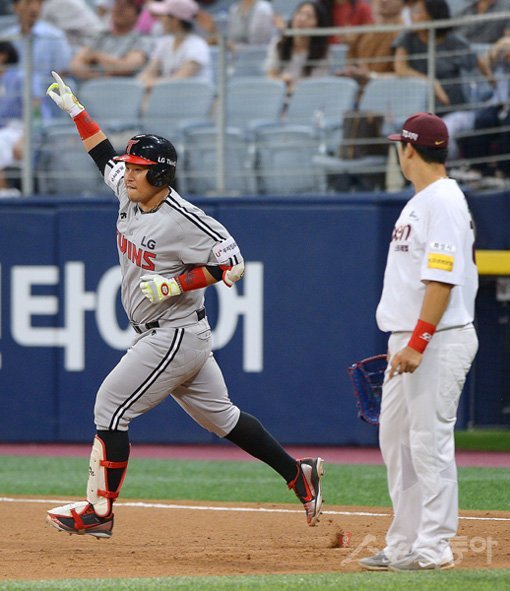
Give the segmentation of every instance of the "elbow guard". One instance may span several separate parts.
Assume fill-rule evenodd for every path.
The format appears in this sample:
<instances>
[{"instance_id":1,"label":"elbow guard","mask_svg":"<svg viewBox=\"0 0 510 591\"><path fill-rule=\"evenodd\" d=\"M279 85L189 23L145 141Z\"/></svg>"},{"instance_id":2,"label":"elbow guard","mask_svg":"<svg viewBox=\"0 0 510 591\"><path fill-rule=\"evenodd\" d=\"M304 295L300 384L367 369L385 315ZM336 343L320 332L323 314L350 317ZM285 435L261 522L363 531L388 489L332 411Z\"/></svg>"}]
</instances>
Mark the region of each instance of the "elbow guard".
<instances>
[{"instance_id":1,"label":"elbow guard","mask_svg":"<svg viewBox=\"0 0 510 591\"><path fill-rule=\"evenodd\" d=\"M213 247L213 253L219 265L232 266L242 263L243 259L238 246L234 239L230 236Z\"/></svg>"}]
</instances>

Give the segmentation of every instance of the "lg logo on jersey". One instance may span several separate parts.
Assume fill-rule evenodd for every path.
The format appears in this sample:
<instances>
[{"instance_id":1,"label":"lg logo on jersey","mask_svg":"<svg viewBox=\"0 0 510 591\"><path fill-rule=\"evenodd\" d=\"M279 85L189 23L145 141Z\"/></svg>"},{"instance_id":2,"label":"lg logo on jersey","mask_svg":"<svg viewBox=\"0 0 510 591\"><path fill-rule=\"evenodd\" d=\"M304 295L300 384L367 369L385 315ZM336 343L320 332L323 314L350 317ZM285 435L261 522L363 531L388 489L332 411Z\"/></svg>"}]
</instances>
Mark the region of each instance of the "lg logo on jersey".
<instances>
[{"instance_id":1,"label":"lg logo on jersey","mask_svg":"<svg viewBox=\"0 0 510 591\"><path fill-rule=\"evenodd\" d=\"M154 250L156 246L156 241L153 239L147 239L145 235L142 239L141 244L143 246L151 250Z\"/></svg>"},{"instance_id":2,"label":"lg logo on jersey","mask_svg":"<svg viewBox=\"0 0 510 591\"><path fill-rule=\"evenodd\" d=\"M80 372L86 370L86 312L93 312L100 337L110 347L117 350L125 350L130 346L134 334L131 327L122 328L117 321L117 310L121 277L118 266L112 267L101 276L94 291L86 291L86 266L82 261L65 263L62 274L58 266L12 266L11 271L11 334L15 342L21 346L64 348L64 366L67 371ZM218 317L213 332L214 350L225 348L234 336L240 320L243 328L242 364L244 372L261 372L263 368L263 264L259 262L246 262L246 273L241 285L228 288L221 282L215 285L218 302Z\"/></svg>"}]
</instances>

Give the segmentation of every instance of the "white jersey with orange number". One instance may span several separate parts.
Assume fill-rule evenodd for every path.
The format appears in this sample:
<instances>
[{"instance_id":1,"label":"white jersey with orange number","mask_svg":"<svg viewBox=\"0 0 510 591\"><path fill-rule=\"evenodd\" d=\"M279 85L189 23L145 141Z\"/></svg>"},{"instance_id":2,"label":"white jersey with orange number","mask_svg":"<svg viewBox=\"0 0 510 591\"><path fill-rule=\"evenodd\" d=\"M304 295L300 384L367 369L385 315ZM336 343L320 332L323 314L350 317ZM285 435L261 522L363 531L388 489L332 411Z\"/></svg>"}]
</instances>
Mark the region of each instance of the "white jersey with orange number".
<instances>
[{"instance_id":1,"label":"white jersey with orange number","mask_svg":"<svg viewBox=\"0 0 510 591\"><path fill-rule=\"evenodd\" d=\"M474 319L474 303L478 287L478 275L474 257L474 225L464 195L454 180L445 178L434 182L412 197L403 209L393 230L385 272L382 295L377 310L376 317L379 328L384 332L413 331L420 314L425 292L426 281L437 281L453 285L448 306L437 328L439 330L467 324Z\"/></svg>"}]
</instances>

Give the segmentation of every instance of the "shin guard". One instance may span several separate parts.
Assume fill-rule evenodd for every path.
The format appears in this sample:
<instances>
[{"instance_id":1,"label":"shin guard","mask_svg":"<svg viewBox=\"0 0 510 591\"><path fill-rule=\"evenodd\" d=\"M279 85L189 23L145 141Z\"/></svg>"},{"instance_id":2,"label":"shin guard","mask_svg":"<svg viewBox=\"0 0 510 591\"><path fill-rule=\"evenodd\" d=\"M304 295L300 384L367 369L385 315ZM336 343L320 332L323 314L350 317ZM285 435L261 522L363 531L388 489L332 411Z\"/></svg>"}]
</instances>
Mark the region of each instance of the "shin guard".
<instances>
[{"instance_id":1,"label":"shin guard","mask_svg":"<svg viewBox=\"0 0 510 591\"><path fill-rule=\"evenodd\" d=\"M123 482L126 472L128 461L115 462L107 460L107 449L104 441L96 434L94 441L90 458L89 469L89 475L87 487L87 500L92 504L97 515L103 517L107 516L111 513L113 501L117 498ZM109 487L109 476L112 470L122 470L120 477L114 478L118 483L114 490Z\"/></svg>"}]
</instances>

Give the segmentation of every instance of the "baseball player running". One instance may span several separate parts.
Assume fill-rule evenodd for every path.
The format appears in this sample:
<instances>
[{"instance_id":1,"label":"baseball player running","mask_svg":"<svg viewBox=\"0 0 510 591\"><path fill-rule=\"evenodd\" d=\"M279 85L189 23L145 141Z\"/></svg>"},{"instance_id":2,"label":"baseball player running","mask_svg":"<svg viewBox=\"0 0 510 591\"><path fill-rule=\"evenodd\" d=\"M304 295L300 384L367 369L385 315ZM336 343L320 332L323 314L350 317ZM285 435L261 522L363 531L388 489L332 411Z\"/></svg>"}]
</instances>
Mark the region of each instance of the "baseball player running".
<instances>
[{"instance_id":1,"label":"baseball player running","mask_svg":"<svg viewBox=\"0 0 510 591\"><path fill-rule=\"evenodd\" d=\"M113 503L119 494L128 464L130 447L128 429L131 421L156 406L170 395L202 427L231 442L267 464L280 474L304 505L308 525L313 526L318 522L322 503L321 481L324 461L320 458L293 459L256 418L242 411L230 401L222 373L211 351L211 331L204 306L204 291L207 286L222 280L229 288L242 277L244 268L242 255L234 239L221 224L181 197L170 185L175 175L177 156L171 141L155 135L137 135L130 140L123 155L117 156L110 142L58 74L53 72L54 82L46 92L56 104L73 118L85 148L97 165L107 184L118 197L117 243L122 277L122 302L136 335L131 347L102 383L97 393L94 412L97 431L91 450L86 500L48 510L47 521L59 530L74 534L86 534L100 538L111 537L114 522Z\"/></svg>"},{"instance_id":2,"label":"baseball player running","mask_svg":"<svg viewBox=\"0 0 510 591\"><path fill-rule=\"evenodd\" d=\"M362 568L373 570L416 571L449 568L454 565L449 540L456 535L458 523L458 490L454 448L454 428L459 399L464 382L477 350L478 342L473 323L478 277L474 257L474 227L465 197L455 181L447 178L444 162L447 156L448 134L445 124L439 117L428 113L417 113L406 121L400 134L390 135L389 139L396 142L402 174L414 185L415 194L404 207L392 233L382 292L376 315L379 328L390 333L388 348L389 363L382 395L380 422L380 446L387 469L388 485L394 512L394 517L386 537L386 546L381 552L360 561Z\"/></svg>"}]
</instances>

